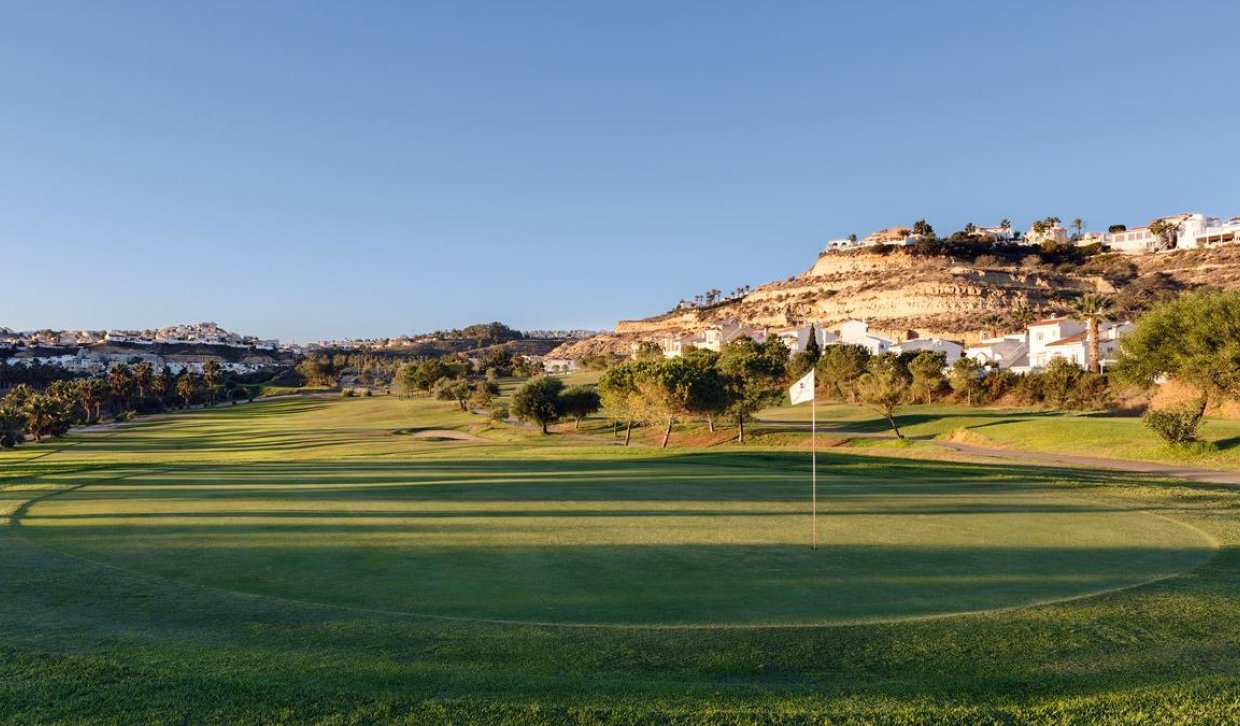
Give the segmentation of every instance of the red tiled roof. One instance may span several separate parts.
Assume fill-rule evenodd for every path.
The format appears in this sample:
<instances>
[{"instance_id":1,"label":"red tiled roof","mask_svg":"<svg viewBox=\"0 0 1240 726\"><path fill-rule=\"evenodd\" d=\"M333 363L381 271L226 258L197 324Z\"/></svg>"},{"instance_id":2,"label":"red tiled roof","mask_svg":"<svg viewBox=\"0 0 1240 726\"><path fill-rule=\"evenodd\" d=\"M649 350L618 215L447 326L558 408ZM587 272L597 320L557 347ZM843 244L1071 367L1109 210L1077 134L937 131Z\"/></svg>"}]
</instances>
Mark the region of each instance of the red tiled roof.
<instances>
[{"instance_id":1,"label":"red tiled roof","mask_svg":"<svg viewBox=\"0 0 1240 726\"><path fill-rule=\"evenodd\" d=\"M1088 335L1088 331L1066 337L1048 344L1047 347L1075 344L1086 340Z\"/></svg>"}]
</instances>

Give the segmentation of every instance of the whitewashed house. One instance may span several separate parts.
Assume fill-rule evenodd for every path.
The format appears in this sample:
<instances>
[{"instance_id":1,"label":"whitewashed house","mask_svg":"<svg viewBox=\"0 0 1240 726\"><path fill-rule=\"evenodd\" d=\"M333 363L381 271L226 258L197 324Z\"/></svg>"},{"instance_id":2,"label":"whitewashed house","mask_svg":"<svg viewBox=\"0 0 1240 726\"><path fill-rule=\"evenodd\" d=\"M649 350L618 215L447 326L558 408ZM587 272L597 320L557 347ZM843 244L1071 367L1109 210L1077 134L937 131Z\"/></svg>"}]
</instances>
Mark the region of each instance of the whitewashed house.
<instances>
[{"instance_id":1,"label":"whitewashed house","mask_svg":"<svg viewBox=\"0 0 1240 726\"><path fill-rule=\"evenodd\" d=\"M841 344L859 345L867 349L873 355L883 354L891 350L894 341L869 334L868 323L853 319L841 324L836 343Z\"/></svg>"},{"instance_id":2,"label":"whitewashed house","mask_svg":"<svg viewBox=\"0 0 1240 726\"><path fill-rule=\"evenodd\" d=\"M952 341L935 338L917 338L899 343L891 347L891 351L898 354L909 352L916 353L927 351L934 353L943 353L947 366L951 366L964 355L964 347L959 343Z\"/></svg>"},{"instance_id":3,"label":"whitewashed house","mask_svg":"<svg viewBox=\"0 0 1240 726\"><path fill-rule=\"evenodd\" d=\"M1006 370L1014 368L1027 368L1029 364L1028 359L1029 350L1026 332L995 338L983 339L980 344L967 348L965 354L985 367L1002 370Z\"/></svg>"},{"instance_id":4,"label":"whitewashed house","mask_svg":"<svg viewBox=\"0 0 1240 726\"><path fill-rule=\"evenodd\" d=\"M1038 321L1028 325L1028 347L1029 365L1033 368L1043 368L1051 358L1056 356L1060 351L1048 350L1051 344L1082 332L1086 331L1085 325L1079 321L1064 317Z\"/></svg>"},{"instance_id":5,"label":"whitewashed house","mask_svg":"<svg viewBox=\"0 0 1240 726\"><path fill-rule=\"evenodd\" d=\"M1039 245L1048 243L1063 244L1069 242L1069 235L1066 229L1058 224L1048 227L1044 227L1040 230L1032 225L1029 231L1024 237L1024 243L1028 245Z\"/></svg>"},{"instance_id":6,"label":"whitewashed house","mask_svg":"<svg viewBox=\"0 0 1240 726\"><path fill-rule=\"evenodd\" d=\"M1065 358L1084 368L1088 367L1089 358L1088 331L1082 331L1048 344L1044 350L1042 367L1055 358ZM1100 323L1098 335L1100 362L1102 369L1114 364L1119 346L1119 338L1133 328L1132 323L1125 322L1116 324Z\"/></svg>"},{"instance_id":7,"label":"whitewashed house","mask_svg":"<svg viewBox=\"0 0 1240 726\"><path fill-rule=\"evenodd\" d=\"M826 330L819 324L808 324L799 326L794 326L773 331L770 334L780 339L793 355L802 352L807 348L810 338L811 328L814 332L814 336L818 342L820 349L837 340L838 336Z\"/></svg>"}]
</instances>

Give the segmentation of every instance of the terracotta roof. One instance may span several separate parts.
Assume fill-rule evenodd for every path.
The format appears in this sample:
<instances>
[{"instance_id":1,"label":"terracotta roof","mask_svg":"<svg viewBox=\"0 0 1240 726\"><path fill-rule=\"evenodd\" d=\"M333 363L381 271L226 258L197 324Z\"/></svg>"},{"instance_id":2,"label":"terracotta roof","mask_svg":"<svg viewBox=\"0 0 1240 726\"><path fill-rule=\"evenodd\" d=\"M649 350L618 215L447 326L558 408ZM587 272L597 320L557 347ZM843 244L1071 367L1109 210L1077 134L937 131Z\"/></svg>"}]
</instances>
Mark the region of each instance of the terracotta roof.
<instances>
[{"instance_id":1,"label":"terracotta roof","mask_svg":"<svg viewBox=\"0 0 1240 726\"><path fill-rule=\"evenodd\" d=\"M1047 347L1055 346L1070 345L1082 342L1087 340L1088 331L1066 337L1048 344Z\"/></svg>"}]
</instances>

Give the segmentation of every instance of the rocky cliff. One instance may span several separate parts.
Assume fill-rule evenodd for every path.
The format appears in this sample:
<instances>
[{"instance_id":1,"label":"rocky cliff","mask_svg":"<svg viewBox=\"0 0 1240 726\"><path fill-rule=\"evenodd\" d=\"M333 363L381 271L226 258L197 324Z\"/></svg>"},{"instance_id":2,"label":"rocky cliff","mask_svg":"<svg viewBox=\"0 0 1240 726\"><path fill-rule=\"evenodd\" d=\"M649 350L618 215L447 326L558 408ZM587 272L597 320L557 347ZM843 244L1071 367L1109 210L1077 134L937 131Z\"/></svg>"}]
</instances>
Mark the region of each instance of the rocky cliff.
<instances>
[{"instance_id":1,"label":"rocky cliff","mask_svg":"<svg viewBox=\"0 0 1240 726\"><path fill-rule=\"evenodd\" d=\"M830 329L847 319L867 320L875 333L898 340L932 336L972 343L981 337L982 317L989 313L1006 314L1023 307L1050 312L1064 308L1071 299L1092 291L1115 296L1124 310L1133 315L1152 302L1189 289L1240 287L1240 246L1133 256L1103 254L1056 261L1030 254L980 255L971 259L925 254L902 248L882 248L821 255L810 269L798 276L756 287L744 297L708 307L676 311L644 319L620 321L613 333L558 346L549 356L577 358L589 354L627 353L631 342L696 331L731 318L756 326L776 328L813 321Z\"/></svg>"}]
</instances>

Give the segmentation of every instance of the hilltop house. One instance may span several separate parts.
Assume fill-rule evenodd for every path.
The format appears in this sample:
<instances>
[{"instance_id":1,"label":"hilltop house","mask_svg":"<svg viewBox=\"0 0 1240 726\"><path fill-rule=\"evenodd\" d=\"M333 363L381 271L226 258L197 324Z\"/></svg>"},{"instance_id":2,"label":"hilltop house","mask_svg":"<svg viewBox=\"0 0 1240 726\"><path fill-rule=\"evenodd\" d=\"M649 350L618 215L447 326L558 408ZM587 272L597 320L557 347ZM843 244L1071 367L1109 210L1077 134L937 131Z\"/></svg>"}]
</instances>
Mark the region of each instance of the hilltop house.
<instances>
[{"instance_id":1,"label":"hilltop house","mask_svg":"<svg viewBox=\"0 0 1240 726\"><path fill-rule=\"evenodd\" d=\"M1042 227L1039 223L1035 223L1024 237L1025 244L1030 245L1039 245L1051 243L1058 244L1064 244L1069 242L1069 236L1067 230L1059 224L1047 227Z\"/></svg>"}]
</instances>

